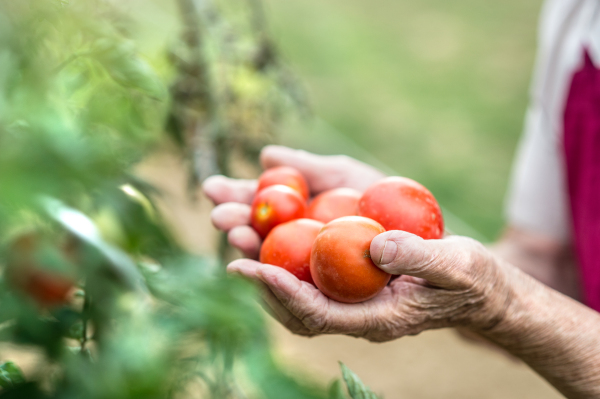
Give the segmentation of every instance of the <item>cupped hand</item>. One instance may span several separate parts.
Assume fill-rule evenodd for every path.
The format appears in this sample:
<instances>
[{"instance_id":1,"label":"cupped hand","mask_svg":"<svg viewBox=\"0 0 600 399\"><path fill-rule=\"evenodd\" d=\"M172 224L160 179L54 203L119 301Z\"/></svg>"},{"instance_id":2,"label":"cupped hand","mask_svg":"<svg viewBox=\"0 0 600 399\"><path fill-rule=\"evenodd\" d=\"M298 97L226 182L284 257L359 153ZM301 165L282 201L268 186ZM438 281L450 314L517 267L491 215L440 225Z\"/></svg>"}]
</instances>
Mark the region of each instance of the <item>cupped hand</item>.
<instances>
[{"instance_id":1,"label":"cupped hand","mask_svg":"<svg viewBox=\"0 0 600 399\"><path fill-rule=\"evenodd\" d=\"M327 190L340 187L348 187L363 191L377 180L386 177L383 173L372 167L349 157L341 155L331 156L321 156L310 153L281 146L267 146L262 150L260 160L264 169L279 166L291 166L300 171L307 180L311 193L315 195ZM231 245L241 250L248 258L257 259L259 254L261 241L259 236L250 226L250 205L255 193L257 185L256 180L248 180L232 179L222 176L213 176L204 181L203 188L206 195L217 205L211 215L212 223L219 229L228 233L228 239Z\"/></svg>"},{"instance_id":2,"label":"cupped hand","mask_svg":"<svg viewBox=\"0 0 600 399\"><path fill-rule=\"evenodd\" d=\"M392 274L401 275L373 299L359 304L345 304L329 299L310 283L301 281L282 268L246 259L234 261L228 267L228 272L242 275L257 282L261 286L266 309L287 328L296 334L310 336L321 334L345 334L377 342L387 341L406 335L414 335L424 330L452 326L463 326L475 331L484 331L493 327L501 321L512 296L503 264L479 243L468 238L453 236L438 240L424 240L417 236L401 231L389 231L378 236L372 241L370 250L373 261L382 269Z\"/></svg>"}]
</instances>

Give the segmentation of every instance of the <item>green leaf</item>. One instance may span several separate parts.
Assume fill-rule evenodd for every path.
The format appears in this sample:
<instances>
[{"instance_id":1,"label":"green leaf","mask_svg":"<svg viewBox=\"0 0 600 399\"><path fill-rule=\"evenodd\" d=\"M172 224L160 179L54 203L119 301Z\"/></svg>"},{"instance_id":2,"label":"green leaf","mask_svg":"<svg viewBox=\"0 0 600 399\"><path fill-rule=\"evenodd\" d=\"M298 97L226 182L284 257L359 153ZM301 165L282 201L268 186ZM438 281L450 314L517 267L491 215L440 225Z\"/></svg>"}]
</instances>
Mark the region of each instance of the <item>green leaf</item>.
<instances>
[{"instance_id":1,"label":"green leaf","mask_svg":"<svg viewBox=\"0 0 600 399\"><path fill-rule=\"evenodd\" d=\"M127 253L108 243L103 239L96 225L84 214L75 209L66 206L60 200L49 197L42 197L41 202L50 216L79 238L99 251L109 262L106 264L117 277L130 288L146 297L147 289L143 277L138 270L136 266Z\"/></svg>"},{"instance_id":2,"label":"green leaf","mask_svg":"<svg viewBox=\"0 0 600 399\"><path fill-rule=\"evenodd\" d=\"M21 371L13 362L8 361L0 364L0 386L4 388L10 388L16 385L23 383L25 380Z\"/></svg>"},{"instance_id":3,"label":"green leaf","mask_svg":"<svg viewBox=\"0 0 600 399\"><path fill-rule=\"evenodd\" d=\"M166 89L162 84L152 69L135 51L135 45L130 41L123 39L117 39L101 38L95 43L94 50L97 59L104 67L113 79L122 85L137 89L158 100L164 100L166 96Z\"/></svg>"},{"instance_id":4,"label":"green leaf","mask_svg":"<svg viewBox=\"0 0 600 399\"><path fill-rule=\"evenodd\" d=\"M330 386L328 392L328 398L331 399L347 399L347 396L344 391L342 387L341 381L337 378Z\"/></svg>"},{"instance_id":5,"label":"green leaf","mask_svg":"<svg viewBox=\"0 0 600 399\"><path fill-rule=\"evenodd\" d=\"M352 399L380 399L376 394L371 391L371 389L362 382L359 377L344 364L339 361L342 372L343 377L347 387L349 393Z\"/></svg>"}]
</instances>

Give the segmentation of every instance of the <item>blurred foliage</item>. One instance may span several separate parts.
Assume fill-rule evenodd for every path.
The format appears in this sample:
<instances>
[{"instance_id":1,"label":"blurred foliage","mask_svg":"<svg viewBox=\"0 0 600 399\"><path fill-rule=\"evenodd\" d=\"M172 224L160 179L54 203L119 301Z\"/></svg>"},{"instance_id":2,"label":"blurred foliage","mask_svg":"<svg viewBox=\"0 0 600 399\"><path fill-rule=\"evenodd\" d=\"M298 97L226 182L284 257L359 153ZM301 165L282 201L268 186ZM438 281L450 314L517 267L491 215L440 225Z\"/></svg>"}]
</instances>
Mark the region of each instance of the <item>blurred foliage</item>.
<instances>
[{"instance_id":1,"label":"blurred foliage","mask_svg":"<svg viewBox=\"0 0 600 399\"><path fill-rule=\"evenodd\" d=\"M241 156L256 164L260 149L273 140L277 126L287 111L303 112L307 106L302 90L277 54L276 49L266 31L262 6L259 0L248 0L243 3L220 0L214 1L177 0L183 24L182 39L170 48L170 58L179 73L171 87L174 103L168 125L176 140L196 152L196 171L200 180L213 173L231 174L231 159L235 156Z\"/></svg>"},{"instance_id":2,"label":"blurred foliage","mask_svg":"<svg viewBox=\"0 0 600 399\"><path fill-rule=\"evenodd\" d=\"M359 0L331 0L326 2L315 0L266 0L265 4L279 47L307 87L316 113L337 131L338 135L318 124L314 126L315 134L307 134L303 127L291 131L282 142L321 153L347 153L372 163L364 151L368 151L396 173L415 179L428 187L445 208L455 213L490 240L497 235L503 224L503 201L514 151L522 129L529 82L535 54L537 20L542 1L421 0L413 1L376 0L367 2ZM346 144L347 138L358 144L359 149Z\"/></svg>"},{"instance_id":3,"label":"blurred foliage","mask_svg":"<svg viewBox=\"0 0 600 399\"><path fill-rule=\"evenodd\" d=\"M3 388L11 388L16 385L24 383L25 380L22 374L22 371L11 361L0 364L0 386Z\"/></svg>"},{"instance_id":4,"label":"blurred foliage","mask_svg":"<svg viewBox=\"0 0 600 399\"><path fill-rule=\"evenodd\" d=\"M365 385L355 373L347 367L344 363L340 362L340 366L342 371L343 378L347 386L350 395L352 399L380 399L369 387Z\"/></svg>"},{"instance_id":5,"label":"blurred foliage","mask_svg":"<svg viewBox=\"0 0 600 399\"><path fill-rule=\"evenodd\" d=\"M39 349L44 357L26 379L10 361L0 366L1 398L128 398L340 398L311 383L296 379L274 361L255 288L246 281L226 275L216 259L187 255L174 241L153 204L154 189L131 173L133 165L169 137L177 139L184 153L195 160L195 174L228 169L230 152L252 155L273 136L279 116L289 107L302 108L303 98L268 40L258 3L178 1L180 24L164 47L139 52L138 45L149 45L136 37L138 20L109 1L1 0L0 5L0 264L5 272L0 280L0 340ZM72 288L68 301L59 304L65 284ZM43 295L32 295L32 289L49 290ZM242 15L252 16L244 26Z\"/></svg>"}]
</instances>

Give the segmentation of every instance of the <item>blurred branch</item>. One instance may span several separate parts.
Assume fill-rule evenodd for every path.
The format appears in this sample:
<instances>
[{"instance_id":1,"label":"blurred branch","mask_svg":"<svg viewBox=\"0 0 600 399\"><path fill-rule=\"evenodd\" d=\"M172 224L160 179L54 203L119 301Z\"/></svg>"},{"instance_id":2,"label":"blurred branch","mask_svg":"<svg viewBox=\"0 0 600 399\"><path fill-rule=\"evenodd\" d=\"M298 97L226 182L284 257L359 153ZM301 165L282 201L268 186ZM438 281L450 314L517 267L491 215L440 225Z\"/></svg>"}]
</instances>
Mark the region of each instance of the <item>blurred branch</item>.
<instances>
[{"instance_id":1,"label":"blurred branch","mask_svg":"<svg viewBox=\"0 0 600 399\"><path fill-rule=\"evenodd\" d=\"M174 104L174 117L179 120L178 125L184 129L184 136L187 137L188 150L199 155L190 157L194 162L194 174L199 173L198 180L202 181L206 177L217 172L229 175L229 161L225 125L222 117L216 88L211 79L209 64L206 59L206 43L204 39L205 30L198 6L199 0L178 0L180 16L183 23L182 40L187 50L187 55L185 59L179 57L176 64L179 70L179 77L172 89ZM214 164L197 164L199 159L214 162Z\"/></svg>"}]
</instances>

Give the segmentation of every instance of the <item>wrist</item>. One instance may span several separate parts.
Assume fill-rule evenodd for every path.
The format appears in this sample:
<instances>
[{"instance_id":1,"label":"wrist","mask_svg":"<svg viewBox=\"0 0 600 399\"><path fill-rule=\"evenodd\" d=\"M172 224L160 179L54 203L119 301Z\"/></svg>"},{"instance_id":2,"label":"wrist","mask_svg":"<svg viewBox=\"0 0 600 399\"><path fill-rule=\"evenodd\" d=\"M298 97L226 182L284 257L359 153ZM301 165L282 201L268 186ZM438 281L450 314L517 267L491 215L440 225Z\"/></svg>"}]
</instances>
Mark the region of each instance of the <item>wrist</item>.
<instances>
[{"instance_id":1,"label":"wrist","mask_svg":"<svg viewBox=\"0 0 600 399\"><path fill-rule=\"evenodd\" d=\"M498 317L498 322L488 328L481 329L479 333L489 339L508 350L517 354L522 350L531 349L530 344L535 341L535 346L543 347L548 345L552 339L551 329L554 320L553 313L558 310L550 305L556 302L556 296L563 296L546 286L514 266L505 263L501 266L504 272L507 289L505 306ZM554 324L555 329L560 327Z\"/></svg>"},{"instance_id":2,"label":"wrist","mask_svg":"<svg viewBox=\"0 0 600 399\"><path fill-rule=\"evenodd\" d=\"M489 251L485 250L484 256L478 257L480 266L473 269L480 271L477 290L481 292L482 300L476 311L470 314L467 321L467 327L476 333L484 335L487 332L493 331L499 326L506 324L509 319L508 315L517 304L513 303L518 297L516 290L520 289L519 288L514 275L518 270L511 265L492 255Z\"/></svg>"}]
</instances>

